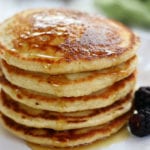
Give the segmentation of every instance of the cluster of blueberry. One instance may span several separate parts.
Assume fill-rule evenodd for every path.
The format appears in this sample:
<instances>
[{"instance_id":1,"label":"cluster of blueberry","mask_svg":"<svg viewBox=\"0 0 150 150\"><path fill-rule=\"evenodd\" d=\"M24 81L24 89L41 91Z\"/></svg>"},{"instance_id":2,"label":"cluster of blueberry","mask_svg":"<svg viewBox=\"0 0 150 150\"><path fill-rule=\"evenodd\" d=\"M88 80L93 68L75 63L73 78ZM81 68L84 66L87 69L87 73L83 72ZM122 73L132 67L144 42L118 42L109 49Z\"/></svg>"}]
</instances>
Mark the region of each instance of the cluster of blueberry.
<instances>
[{"instance_id":1,"label":"cluster of blueberry","mask_svg":"<svg viewBox=\"0 0 150 150\"><path fill-rule=\"evenodd\" d=\"M150 134L150 87L142 87L138 89L135 93L134 104L135 108L134 112L129 121L129 126L132 133L137 136L142 137L147 135Z\"/></svg>"}]
</instances>

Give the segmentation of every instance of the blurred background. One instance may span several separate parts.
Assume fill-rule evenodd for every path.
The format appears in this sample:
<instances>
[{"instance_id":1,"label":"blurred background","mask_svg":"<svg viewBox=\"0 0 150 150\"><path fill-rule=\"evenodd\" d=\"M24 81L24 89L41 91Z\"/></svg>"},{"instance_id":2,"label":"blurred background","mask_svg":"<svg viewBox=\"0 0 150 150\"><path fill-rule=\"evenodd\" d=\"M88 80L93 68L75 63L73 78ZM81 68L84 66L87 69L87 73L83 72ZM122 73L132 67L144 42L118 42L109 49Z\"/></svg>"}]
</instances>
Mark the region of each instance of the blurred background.
<instances>
[{"instance_id":1,"label":"blurred background","mask_svg":"<svg viewBox=\"0 0 150 150\"><path fill-rule=\"evenodd\" d=\"M140 77L139 84L145 85L149 84L150 86L150 77L149 79L150 71L150 0L0 0L0 22L1 22L5 19L22 10L30 8L39 8L43 7L48 8L65 7L66 8L78 10L91 13L93 14L97 14L111 18L113 18L122 22L134 30L135 33L140 36L141 40L141 46L138 52L139 56L139 71Z\"/></svg>"}]
</instances>

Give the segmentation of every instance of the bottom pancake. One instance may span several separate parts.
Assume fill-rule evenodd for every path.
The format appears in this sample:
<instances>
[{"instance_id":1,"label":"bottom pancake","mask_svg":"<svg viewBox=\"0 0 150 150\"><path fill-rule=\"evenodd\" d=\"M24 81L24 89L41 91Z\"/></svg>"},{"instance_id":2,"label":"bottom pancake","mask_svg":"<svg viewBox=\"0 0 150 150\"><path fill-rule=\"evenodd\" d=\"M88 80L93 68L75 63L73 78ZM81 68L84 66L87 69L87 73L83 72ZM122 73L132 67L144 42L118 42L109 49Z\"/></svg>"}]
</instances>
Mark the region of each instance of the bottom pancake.
<instances>
[{"instance_id":1,"label":"bottom pancake","mask_svg":"<svg viewBox=\"0 0 150 150\"><path fill-rule=\"evenodd\" d=\"M18 124L12 120L8 118L2 114L0 114L0 121L3 126L12 133L17 136L29 142L30 142L47 146L62 147L69 147L81 145L90 143L95 141L101 139L105 138L117 132L118 131L127 123L130 116L130 112L129 112L114 120L108 123L98 126L97 126L86 128L71 130L61 131L57 131L50 129L41 129L33 128L25 126Z\"/></svg>"}]
</instances>

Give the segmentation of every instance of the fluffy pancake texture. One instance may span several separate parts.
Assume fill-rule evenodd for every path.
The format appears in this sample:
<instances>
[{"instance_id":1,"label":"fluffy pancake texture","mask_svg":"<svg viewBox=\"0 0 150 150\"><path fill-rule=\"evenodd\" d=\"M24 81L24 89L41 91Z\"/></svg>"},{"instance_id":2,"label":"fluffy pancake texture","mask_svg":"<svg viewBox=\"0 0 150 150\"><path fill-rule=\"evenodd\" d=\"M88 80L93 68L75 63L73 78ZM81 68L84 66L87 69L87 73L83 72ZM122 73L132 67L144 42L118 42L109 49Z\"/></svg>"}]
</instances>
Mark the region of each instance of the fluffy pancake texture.
<instances>
[{"instance_id":1,"label":"fluffy pancake texture","mask_svg":"<svg viewBox=\"0 0 150 150\"><path fill-rule=\"evenodd\" d=\"M2 85L2 90L14 100L18 102L26 105L33 108L45 110L61 112L69 112L85 110L100 108L108 106L112 104L125 96L133 89L134 89L136 80L136 72L133 73L133 74L126 78L118 82L117 82L111 86L86 96L78 97L58 97L37 92L28 90L28 89L21 88L12 84L9 82L4 78L3 78L1 83Z\"/></svg>"},{"instance_id":2,"label":"fluffy pancake texture","mask_svg":"<svg viewBox=\"0 0 150 150\"><path fill-rule=\"evenodd\" d=\"M25 126L18 124L12 120L1 114L0 117L0 121L3 126L9 131L15 135L27 141L32 142L38 144L50 146L61 147L68 147L81 145L90 143L99 139L102 139L107 137L115 133L123 127L128 121L130 114L131 113L127 113L112 121L102 125L98 126L91 127L80 129L71 130L61 131L57 131L50 129L41 129L33 128Z\"/></svg>"},{"instance_id":3,"label":"fluffy pancake texture","mask_svg":"<svg viewBox=\"0 0 150 150\"><path fill-rule=\"evenodd\" d=\"M7 64L6 62L2 60L1 66L4 74L7 80L13 84L18 86L24 88L32 90L39 92L45 93L61 97L75 97L80 96L87 95L102 89L109 86L122 79L132 74L136 68L137 62L137 57L135 56L133 57L127 61L117 66L102 70L83 73L70 74L58 75L53 76L55 75L44 74L26 71L12 66Z\"/></svg>"},{"instance_id":4,"label":"fluffy pancake texture","mask_svg":"<svg viewBox=\"0 0 150 150\"><path fill-rule=\"evenodd\" d=\"M95 109L84 111L75 112L63 113L54 112L41 110L32 108L22 104L16 102L9 97L2 91L1 90L0 107L0 111L7 116L16 122L30 127L43 128L48 128L56 130L64 130L82 128L94 126L103 124L108 122L118 117L127 112L131 109L132 103L132 92L125 97L119 100L115 103L107 107L99 109Z\"/></svg>"},{"instance_id":5,"label":"fluffy pancake texture","mask_svg":"<svg viewBox=\"0 0 150 150\"><path fill-rule=\"evenodd\" d=\"M134 56L139 42L138 38L126 27L120 23L109 19L101 18L98 16L94 16L84 13L76 11L60 9L33 9L31 10L23 11L4 21L0 26L0 50L1 56L7 63L20 68L27 70L46 73L52 74L73 73L87 71L99 70L113 66L115 66L125 61Z\"/></svg>"}]
</instances>

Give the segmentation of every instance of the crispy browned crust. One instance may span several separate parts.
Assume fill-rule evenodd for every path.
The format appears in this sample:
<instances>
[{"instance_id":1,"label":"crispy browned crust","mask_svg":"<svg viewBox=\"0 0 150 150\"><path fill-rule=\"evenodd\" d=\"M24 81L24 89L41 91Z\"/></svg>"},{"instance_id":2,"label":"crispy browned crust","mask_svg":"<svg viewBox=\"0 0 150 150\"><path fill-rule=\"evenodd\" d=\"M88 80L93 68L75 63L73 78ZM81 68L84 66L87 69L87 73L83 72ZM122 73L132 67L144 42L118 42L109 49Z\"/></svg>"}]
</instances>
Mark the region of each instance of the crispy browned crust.
<instances>
[{"instance_id":1,"label":"crispy browned crust","mask_svg":"<svg viewBox=\"0 0 150 150\"><path fill-rule=\"evenodd\" d=\"M119 93L129 84L131 87L128 91L132 90L135 85L136 77L136 72L135 72L128 77L118 82L107 88L102 91L100 91L93 93L89 95L77 97L58 97L49 95L45 95L40 93L31 91L14 85L9 82L3 77L1 78L2 90L3 91L12 97L10 93L7 90L7 88L11 88L12 90L17 91L15 97L17 98L12 98L16 101L20 103L22 103L31 107L38 108L36 109L51 110L51 106L50 108L50 106L53 105L57 108L53 109L52 110L55 111L59 111L64 112L69 110L69 113L71 110L67 108L70 107L73 105L77 105L77 103L83 102L87 104L88 103L91 101L93 103L97 102L95 101L100 101L98 102L102 104L100 105L90 105L90 108L88 105L88 109L92 109L96 108L105 107L112 104L113 103L119 99L110 100L110 98L111 96ZM72 111L77 111L81 110L75 107ZM30 105L27 101L33 101L32 105ZM83 107L82 110L87 110L86 109L86 107ZM26 103L24 100L24 99L26 99ZM49 106L45 108L44 106ZM111 100L110 101L110 102L107 101ZM66 106L68 107L63 107ZM6 86L6 90L5 88Z\"/></svg>"},{"instance_id":2,"label":"crispy browned crust","mask_svg":"<svg viewBox=\"0 0 150 150\"><path fill-rule=\"evenodd\" d=\"M12 120L5 116L1 114L1 120L6 128L16 134L18 133L16 132L20 132L22 133L24 137L21 138L24 138L30 136L34 138L40 138L44 140L45 138L48 139L56 141L54 142L59 142L59 144L57 146L58 148L60 143L66 143L67 146L67 143L65 142L71 142L81 140L85 140L89 138L90 139L99 134L104 134L104 137L106 137L112 133L115 128L118 130L126 124L130 115L129 111L128 113L125 114L112 121L101 126L97 126L88 128L79 129L62 131L57 131L50 129L40 129L32 128L18 124ZM26 139L27 141L30 139ZM69 146L69 143L68 144Z\"/></svg>"},{"instance_id":3,"label":"crispy browned crust","mask_svg":"<svg viewBox=\"0 0 150 150\"><path fill-rule=\"evenodd\" d=\"M63 57L58 61L54 62L53 60L44 58L44 60L40 59L30 58L26 58L36 61L45 61L48 63L61 63L62 61L69 62L75 60L81 59L86 60L117 55L118 55L129 49L132 49L133 45L135 44L137 39L131 31L120 23L102 18L88 15L88 14L75 11L60 9L51 9L49 10L39 10L27 13L29 15L25 15L25 12L16 15L14 24L11 24L12 28L8 27L6 32L12 33L15 38L13 42L13 47L18 54L32 49L34 50L30 52L35 52L39 54L44 53L42 54L48 55L53 57L51 54L55 56L57 52L61 53ZM119 33L121 29L129 33L130 38L129 44L127 48L123 48L118 45L124 42L122 38ZM60 39L63 39L63 43L56 45L52 42L59 36ZM24 44L27 44L27 49L23 48ZM45 37L46 39L42 41L41 37ZM51 14L55 18L51 20ZM52 52L48 52L50 48L52 48ZM7 50L13 54L16 54L10 50ZM58 13L60 14L57 19L56 17ZM63 20L59 20L60 17L63 17ZM119 26L119 28L116 27ZM85 50L88 49L88 51Z\"/></svg>"},{"instance_id":4,"label":"crispy browned crust","mask_svg":"<svg viewBox=\"0 0 150 150\"><path fill-rule=\"evenodd\" d=\"M103 99L103 98L107 100L107 99L114 91L118 91L120 88L124 87L127 82L134 81L135 83L136 77L136 71L133 73L128 77L124 79L113 84L112 86L106 88L108 89L104 91L106 92L101 92L100 91L98 95L98 92L93 93L89 95L82 96L76 97L60 97L48 95L45 95L38 92L33 92L30 90L29 90L22 88L10 83L10 82L6 80L4 76L2 77L1 78L1 84L5 86L5 85L10 87L15 90L18 91L18 95L17 95L21 102L22 96L22 95L28 97L28 99L33 98L34 98L42 102L43 101L51 102L52 103L54 101L61 101L59 102L63 101L64 103L68 101L68 102L71 101L71 102L78 101L85 101L85 102L93 98L94 99L99 98L99 96Z\"/></svg>"},{"instance_id":5,"label":"crispy browned crust","mask_svg":"<svg viewBox=\"0 0 150 150\"><path fill-rule=\"evenodd\" d=\"M75 97L87 95L100 90L109 86L110 86L116 82L125 78L132 74L135 71L137 63L137 57L135 56L133 57L127 61L117 66L112 67L105 69L97 71L85 72L73 74L53 75L28 71L11 66L13 65L8 65L3 59L1 64L2 66L2 70L4 74L6 79L13 84L23 88L29 89L35 91L42 93L45 93L53 95L60 97Z\"/></svg>"},{"instance_id":6,"label":"crispy browned crust","mask_svg":"<svg viewBox=\"0 0 150 150\"><path fill-rule=\"evenodd\" d=\"M86 72L90 74L88 74L82 77L72 80L67 77L67 74L53 75L42 73L34 72L21 69L18 68L13 66L6 63L6 61L2 60L1 61L2 67L7 70L7 71L11 76L11 73L14 74L18 75L23 76L29 77L29 79L31 78L35 79L40 82L45 82L54 86L57 85L62 86L60 85L65 85L83 83L85 82L94 80L94 79L99 77L103 77L109 74L116 74L117 77L117 74L122 73L122 75L126 73L126 70L123 68L116 66L108 68L104 70L93 71L91 72ZM134 61L136 62L137 60L137 56L133 56L132 58L127 61L121 64L125 64L125 66L126 68L132 65L133 60ZM82 73L78 73L81 74L82 76ZM3 71L3 68L2 69Z\"/></svg>"},{"instance_id":7,"label":"crispy browned crust","mask_svg":"<svg viewBox=\"0 0 150 150\"><path fill-rule=\"evenodd\" d=\"M71 112L65 113L61 113L49 111L34 109L30 107L28 107L22 104L20 104L17 102L16 102L7 95L6 94L4 91L1 91L1 95L0 99L1 103L4 107L6 107L11 110L22 115L22 118L26 118L27 117L32 118L34 119L39 118L47 120L62 120L65 122L71 123L75 123L77 124L83 122L85 122L92 117L97 116L95 115L100 115L104 114L104 113L115 109L115 111L124 109L122 107L122 106L125 102L126 104L130 102L132 102L133 92L131 91L128 95L121 99L111 105L107 107L96 109L89 110L85 111L77 112L69 113ZM129 109L131 108L127 108ZM128 111L130 110L126 110Z\"/></svg>"},{"instance_id":8,"label":"crispy browned crust","mask_svg":"<svg viewBox=\"0 0 150 150\"><path fill-rule=\"evenodd\" d=\"M76 11L61 9L38 9L36 10L29 10L19 13L12 18L13 21L9 23L10 19L6 20L2 25L7 24L5 28L4 26L5 33L0 32L0 36L12 35L12 39L10 42L11 48L8 48L4 43L0 41L0 51L3 58L7 60L6 55L10 55L16 59L30 62L32 66L32 62L37 62L50 69L56 67L59 65L67 66L73 62L79 62L78 66L80 71L85 71L90 70L90 65L88 69L83 67L80 63L98 60L102 58L107 58L112 59L124 54L128 51L132 51L136 47L139 40L130 30L122 24L117 22L113 20L104 19L97 16L93 16L83 13ZM71 70L66 70L63 72L61 69L61 73L71 72Z\"/></svg>"}]
</instances>

